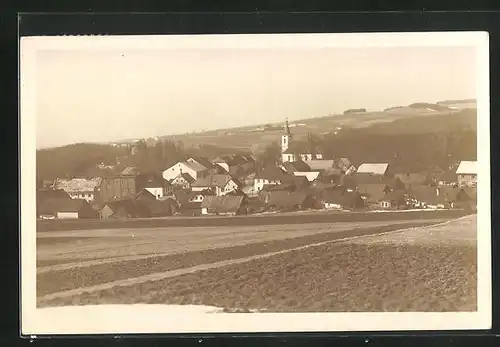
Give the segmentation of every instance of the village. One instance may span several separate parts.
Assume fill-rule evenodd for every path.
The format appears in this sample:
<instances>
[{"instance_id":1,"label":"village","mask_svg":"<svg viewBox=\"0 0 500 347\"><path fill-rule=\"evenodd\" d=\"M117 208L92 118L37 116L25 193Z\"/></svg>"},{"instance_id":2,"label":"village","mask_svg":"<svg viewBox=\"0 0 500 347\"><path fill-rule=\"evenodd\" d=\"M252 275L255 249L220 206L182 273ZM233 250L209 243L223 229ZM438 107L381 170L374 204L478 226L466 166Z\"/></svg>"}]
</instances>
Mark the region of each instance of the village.
<instances>
[{"instance_id":1,"label":"village","mask_svg":"<svg viewBox=\"0 0 500 347\"><path fill-rule=\"evenodd\" d=\"M135 167L128 167L119 174L111 177L86 177L60 178L37 187L37 219L103 219L158 218L176 216L248 215L302 211L373 211L431 209L463 209L474 211L476 207L477 162L473 161L458 162L445 171L409 172L398 172L391 167L391 163L378 162L352 163L349 158L324 158L320 150L310 145L310 141L300 141L295 138L286 119L281 140L281 157L272 165L257 169L255 155L233 155L210 158L192 157L165 169L161 172L141 172Z\"/></svg>"}]
</instances>

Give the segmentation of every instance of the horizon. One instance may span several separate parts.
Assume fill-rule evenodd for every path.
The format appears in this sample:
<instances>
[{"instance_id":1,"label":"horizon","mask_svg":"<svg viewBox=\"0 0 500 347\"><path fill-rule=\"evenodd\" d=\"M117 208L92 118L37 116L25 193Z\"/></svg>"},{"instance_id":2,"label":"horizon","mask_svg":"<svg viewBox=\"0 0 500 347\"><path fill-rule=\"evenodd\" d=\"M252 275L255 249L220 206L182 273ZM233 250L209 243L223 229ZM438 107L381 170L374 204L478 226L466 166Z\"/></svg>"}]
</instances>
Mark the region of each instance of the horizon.
<instances>
[{"instance_id":1,"label":"horizon","mask_svg":"<svg viewBox=\"0 0 500 347\"><path fill-rule=\"evenodd\" d=\"M37 149L45 149L78 143L109 143L149 137L159 137L283 122L287 116L290 122L339 114L348 109L365 108L369 111L379 111L389 107L409 105L416 102L434 103L446 100L476 99L476 50L472 47L395 47L343 48L335 47L322 48L226 49L222 48L154 50L83 49L79 50L40 50L37 54Z\"/></svg>"},{"instance_id":2,"label":"horizon","mask_svg":"<svg viewBox=\"0 0 500 347\"><path fill-rule=\"evenodd\" d=\"M202 130L195 132L185 133L175 133L160 135L146 136L134 138L120 139L108 141L92 142L90 141L76 142L53 146L45 147L37 147L37 150L48 150L56 148L74 145L83 144L110 145L114 143L119 144L129 143L138 140L146 140L150 138L160 138L178 136L182 136L195 135L222 130L227 130L260 126L264 125L267 123L253 123L242 126L237 126L230 128L224 128L220 127ZM446 101L470 101L477 102L476 98L452 99L449 98L433 102L419 101L413 103L426 103L435 104ZM312 120L317 118L328 117L343 116L342 112L328 115L309 118L297 119L289 123L293 124L302 121ZM285 124L286 118L282 121L274 122L269 124ZM368 110L367 108L366 113L375 112L380 112L384 109L376 110ZM409 105L401 105L403 108Z\"/></svg>"}]
</instances>

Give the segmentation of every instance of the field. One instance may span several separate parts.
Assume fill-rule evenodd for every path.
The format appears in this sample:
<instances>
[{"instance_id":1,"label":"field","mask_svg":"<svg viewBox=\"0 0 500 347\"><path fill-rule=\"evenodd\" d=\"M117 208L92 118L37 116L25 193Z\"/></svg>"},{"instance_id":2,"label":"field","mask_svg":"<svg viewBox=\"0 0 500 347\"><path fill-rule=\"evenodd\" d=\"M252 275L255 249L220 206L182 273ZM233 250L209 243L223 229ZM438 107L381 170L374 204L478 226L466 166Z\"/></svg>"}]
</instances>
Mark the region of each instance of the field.
<instances>
[{"instance_id":1,"label":"field","mask_svg":"<svg viewBox=\"0 0 500 347\"><path fill-rule=\"evenodd\" d=\"M370 132L387 134L439 132L460 124L475 127L476 110L458 111L429 111L425 109L416 109L408 107L404 107L388 111L379 111L342 115L337 115L313 118L295 121L294 123L303 125L292 128L292 132L299 136L304 136L309 133L322 134L333 131L336 127L347 128L365 129ZM270 143L278 141L283 131L281 127L275 130L263 131L251 131L254 127L249 127L229 129L223 129L195 134L169 136L165 138L181 141L188 146L204 144L218 146L224 148L232 148L242 150L255 150Z\"/></svg>"},{"instance_id":2,"label":"field","mask_svg":"<svg viewBox=\"0 0 500 347\"><path fill-rule=\"evenodd\" d=\"M410 219L324 223L236 226L101 229L70 231L47 231L37 236L37 294L39 307L74 305L147 303L152 304L190 304L222 307L228 311L243 311L254 310L278 312L315 311L447 311L460 310L471 311L476 309L476 220L474 215L452 221L441 216L424 220ZM444 222L448 224L432 225Z\"/></svg>"}]
</instances>

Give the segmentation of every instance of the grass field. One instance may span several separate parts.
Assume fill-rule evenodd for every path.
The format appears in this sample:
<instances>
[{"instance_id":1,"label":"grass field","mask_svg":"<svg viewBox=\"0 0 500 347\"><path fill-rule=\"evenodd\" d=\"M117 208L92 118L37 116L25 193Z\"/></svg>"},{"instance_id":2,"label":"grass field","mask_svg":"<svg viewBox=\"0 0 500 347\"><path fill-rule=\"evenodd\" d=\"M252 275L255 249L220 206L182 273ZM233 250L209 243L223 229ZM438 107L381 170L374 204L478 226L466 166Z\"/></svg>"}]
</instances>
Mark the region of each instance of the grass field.
<instances>
[{"instance_id":1,"label":"grass field","mask_svg":"<svg viewBox=\"0 0 500 347\"><path fill-rule=\"evenodd\" d=\"M236 230L213 228L211 236L204 241L197 239L197 233L210 231L193 229L176 243L192 249L175 248L173 239L161 239L142 254L133 256L121 254L100 258L87 245L78 250L72 242L40 245L39 269L37 285L39 307L70 305L147 303L152 304L189 304L215 306L239 311L254 310L279 312L308 311L470 311L476 310L476 221L474 215L444 225L424 227L443 220L388 222L333 225L328 228L312 225L263 226L257 230L252 226ZM106 235L106 241L97 244L110 250L117 246L112 239L118 232L97 230L89 233L93 237ZM140 243L159 233L154 230L148 230ZM81 237L67 232L58 232L60 238ZM397 230L403 228L412 228L406 231L381 235L373 234ZM46 261L57 249L60 255L58 260ZM63 255L71 249L77 252Z\"/></svg>"}]
</instances>

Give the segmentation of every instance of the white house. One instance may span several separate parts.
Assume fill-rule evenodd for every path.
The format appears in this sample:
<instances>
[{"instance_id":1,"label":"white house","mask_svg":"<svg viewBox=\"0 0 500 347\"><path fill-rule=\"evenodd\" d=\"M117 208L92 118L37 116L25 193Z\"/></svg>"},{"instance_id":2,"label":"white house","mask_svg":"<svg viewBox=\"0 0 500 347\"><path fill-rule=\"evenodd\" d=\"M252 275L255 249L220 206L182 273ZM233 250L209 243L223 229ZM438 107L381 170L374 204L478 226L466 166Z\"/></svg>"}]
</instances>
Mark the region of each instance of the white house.
<instances>
[{"instance_id":1,"label":"white house","mask_svg":"<svg viewBox=\"0 0 500 347\"><path fill-rule=\"evenodd\" d=\"M456 171L457 178L459 186L475 186L477 183L477 161L461 161Z\"/></svg>"},{"instance_id":2,"label":"white house","mask_svg":"<svg viewBox=\"0 0 500 347\"><path fill-rule=\"evenodd\" d=\"M184 162L180 162L163 171L162 175L165 180L170 181L182 174L188 174L195 180L208 176L208 168L194 161L189 162L185 161Z\"/></svg>"}]
</instances>

